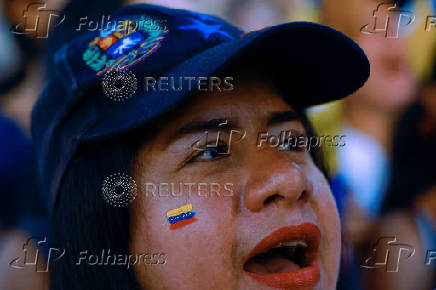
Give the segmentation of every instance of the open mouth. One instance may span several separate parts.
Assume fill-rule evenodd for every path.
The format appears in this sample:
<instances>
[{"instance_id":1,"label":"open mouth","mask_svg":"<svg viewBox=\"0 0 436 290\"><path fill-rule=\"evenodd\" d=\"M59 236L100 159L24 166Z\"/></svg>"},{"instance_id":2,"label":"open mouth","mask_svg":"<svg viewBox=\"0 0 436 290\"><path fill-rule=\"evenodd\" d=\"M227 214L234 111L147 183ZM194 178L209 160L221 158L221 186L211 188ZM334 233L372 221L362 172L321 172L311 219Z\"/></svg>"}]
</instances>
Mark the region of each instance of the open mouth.
<instances>
[{"instance_id":1,"label":"open mouth","mask_svg":"<svg viewBox=\"0 0 436 290\"><path fill-rule=\"evenodd\" d=\"M291 241L280 243L275 247L271 248L268 252L259 254L249 260L244 266L244 270L248 272L257 274L278 273L293 271L309 266L311 262L307 254L307 250L308 246L306 242L302 240L298 240L296 241Z\"/></svg>"},{"instance_id":2,"label":"open mouth","mask_svg":"<svg viewBox=\"0 0 436 290\"><path fill-rule=\"evenodd\" d=\"M319 282L320 277L320 273L317 261L318 251L321 235L319 228L315 225L311 223L305 223L300 225L284 227L275 231L258 243L252 251L249 256L243 267L245 272L257 281L268 286L278 288L291 288L295 289L313 287Z\"/></svg>"}]
</instances>

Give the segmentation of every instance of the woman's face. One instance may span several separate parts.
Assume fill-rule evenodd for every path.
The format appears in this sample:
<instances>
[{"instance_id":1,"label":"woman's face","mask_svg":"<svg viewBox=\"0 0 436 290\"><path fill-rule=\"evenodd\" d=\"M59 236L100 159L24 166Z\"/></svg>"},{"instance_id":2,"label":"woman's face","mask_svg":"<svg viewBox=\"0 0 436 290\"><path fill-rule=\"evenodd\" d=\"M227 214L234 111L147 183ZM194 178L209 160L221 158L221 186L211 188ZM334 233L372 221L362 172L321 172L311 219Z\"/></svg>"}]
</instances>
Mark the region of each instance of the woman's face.
<instances>
[{"instance_id":1,"label":"woman's face","mask_svg":"<svg viewBox=\"0 0 436 290\"><path fill-rule=\"evenodd\" d=\"M279 136L281 131L292 131L294 135L305 134L305 129L290 106L267 84L249 82L237 86L234 91L205 93L197 96L183 108L172 114L140 150L135 164L134 175L139 191L138 197L132 204L131 227L131 254L150 253L166 253L166 263L154 265L137 264L134 269L137 279L143 289L272 289L277 288L300 289L335 289L338 271L340 247L340 227L335 203L326 180L314 163L308 151L304 149L286 146L281 148L259 142L263 133ZM181 221L173 230L168 220L167 211L177 208L191 202L197 220L180 227Z\"/></svg>"}]
</instances>

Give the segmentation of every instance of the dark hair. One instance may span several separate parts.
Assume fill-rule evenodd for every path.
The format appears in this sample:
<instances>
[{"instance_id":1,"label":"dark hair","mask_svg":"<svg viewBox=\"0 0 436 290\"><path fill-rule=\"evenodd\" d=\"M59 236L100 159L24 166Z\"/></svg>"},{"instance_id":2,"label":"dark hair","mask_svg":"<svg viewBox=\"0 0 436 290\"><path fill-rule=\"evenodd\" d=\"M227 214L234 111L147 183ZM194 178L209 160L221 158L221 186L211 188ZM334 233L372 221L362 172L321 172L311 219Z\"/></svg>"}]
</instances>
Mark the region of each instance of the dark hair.
<instances>
[{"instance_id":1,"label":"dark hair","mask_svg":"<svg viewBox=\"0 0 436 290\"><path fill-rule=\"evenodd\" d=\"M119 208L112 206L103 200L101 188L103 180L109 175L120 172L126 173L130 171L130 165L141 141L132 134L125 137L108 141L103 144L92 144L81 149L73 159L64 177L55 208L53 219L53 245L65 249L65 256L50 265L51 277L51 289L101 289L104 284L104 289L139 289L134 278L132 269L127 270L126 265L87 265L87 263L76 264L81 251L88 251L88 254L100 254L102 249L109 250L116 255L120 254L125 255L129 253L129 243L130 235L129 226L130 222L129 207Z\"/></svg>"},{"instance_id":2,"label":"dark hair","mask_svg":"<svg viewBox=\"0 0 436 290\"><path fill-rule=\"evenodd\" d=\"M430 114L428 114L422 104L418 100L408 108L398 122L394 138L392 164L391 163L392 172L390 178L386 196L383 205L383 211L387 212L399 209L413 209L417 197L424 194L431 188L436 185L436 172L434 168L436 157L434 153L434 149L436 145L436 135L434 131L426 136L422 132L421 128L426 120L431 120Z\"/></svg>"}]
</instances>

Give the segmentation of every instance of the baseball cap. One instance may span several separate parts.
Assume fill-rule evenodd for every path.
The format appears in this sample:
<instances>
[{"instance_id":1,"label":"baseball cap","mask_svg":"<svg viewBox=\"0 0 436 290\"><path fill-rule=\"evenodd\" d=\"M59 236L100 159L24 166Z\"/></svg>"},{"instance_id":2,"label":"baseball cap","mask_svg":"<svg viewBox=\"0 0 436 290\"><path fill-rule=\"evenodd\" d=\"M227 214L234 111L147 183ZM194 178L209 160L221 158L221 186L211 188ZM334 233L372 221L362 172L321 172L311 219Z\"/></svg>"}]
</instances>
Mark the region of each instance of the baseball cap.
<instances>
[{"instance_id":1,"label":"baseball cap","mask_svg":"<svg viewBox=\"0 0 436 290\"><path fill-rule=\"evenodd\" d=\"M100 27L83 22L79 23L77 29L84 29L83 34L63 46L54 56L57 72L51 76L43 90L32 112L32 135L37 149L38 175L43 192L49 194L52 203L70 161L79 147L84 144L118 136L140 127L187 100L196 91L184 86L179 90L144 90L144 77L162 78L207 77L215 75L242 59L250 62L253 67L265 67L277 79L277 85L286 101L295 107L302 108L343 98L361 87L369 76L369 62L361 48L344 34L326 26L307 22L292 22L245 33L236 27L219 18L191 11L146 4L126 6L113 14L106 22L102 18ZM290 93L296 90L303 93L297 96ZM112 85L117 81L121 81L122 85Z\"/></svg>"}]
</instances>

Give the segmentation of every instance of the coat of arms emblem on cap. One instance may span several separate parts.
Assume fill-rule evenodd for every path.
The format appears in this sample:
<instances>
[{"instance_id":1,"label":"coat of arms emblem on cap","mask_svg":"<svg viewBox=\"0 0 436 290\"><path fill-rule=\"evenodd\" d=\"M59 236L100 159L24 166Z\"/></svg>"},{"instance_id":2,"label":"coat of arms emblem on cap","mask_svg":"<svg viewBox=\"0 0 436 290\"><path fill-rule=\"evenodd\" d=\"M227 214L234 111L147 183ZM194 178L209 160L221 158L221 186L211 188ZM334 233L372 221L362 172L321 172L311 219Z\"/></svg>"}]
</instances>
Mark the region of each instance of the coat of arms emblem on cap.
<instances>
[{"instance_id":1,"label":"coat of arms emblem on cap","mask_svg":"<svg viewBox=\"0 0 436 290\"><path fill-rule=\"evenodd\" d=\"M161 43L168 31L161 23L162 22L147 16L143 16L134 19L118 20L111 26L107 25L92 42L89 43L82 56L82 58L88 67L95 71L98 76L113 71L121 71L128 68L145 59L161 47Z\"/></svg>"}]
</instances>

